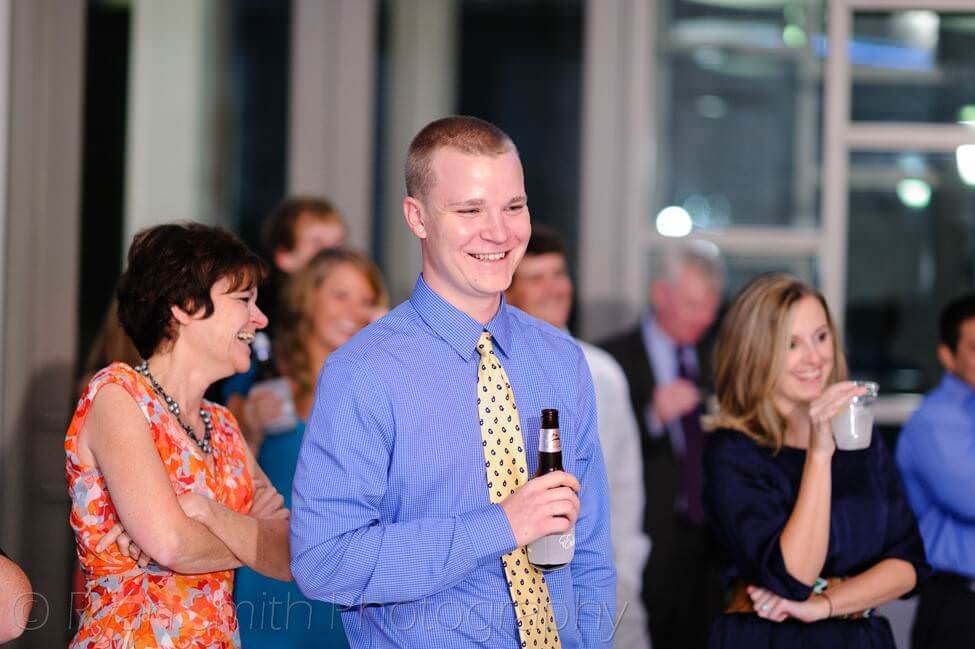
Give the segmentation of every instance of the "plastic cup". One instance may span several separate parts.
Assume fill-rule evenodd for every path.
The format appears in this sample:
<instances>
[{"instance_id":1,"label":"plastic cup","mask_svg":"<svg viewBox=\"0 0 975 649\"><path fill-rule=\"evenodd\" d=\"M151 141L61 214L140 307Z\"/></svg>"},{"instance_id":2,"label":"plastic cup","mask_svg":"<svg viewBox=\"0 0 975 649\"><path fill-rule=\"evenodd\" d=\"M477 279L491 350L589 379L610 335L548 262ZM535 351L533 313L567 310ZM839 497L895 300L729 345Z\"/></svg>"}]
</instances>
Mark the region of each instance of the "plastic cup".
<instances>
[{"instance_id":1,"label":"plastic cup","mask_svg":"<svg viewBox=\"0 0 975 649\"><path fill-rule=\"evenodd\" d=\"M289 433L297 427L298 419L290 383L287 378L282 377L262 381L255 384L251 390L252 395L255 391L268 391L274 394L281 402L281 410L278 416L264 425L265 434L274 435Z\"/></svg>"},{"instance_id":2,"label":"plastic cup","mask_svg":"<svg viewBox=\"0 0 975 649\"><path fill-rule=\"evenodd\" d=\"M878 383L863 381L855 381L856 385L867 389L867 393L852 398L848 405L844 408L831 419L831 427L837 449L842 450L857 450L864 449L870 446L874 421L874 407L878 394Z\"/></svg>"}]
</instances>

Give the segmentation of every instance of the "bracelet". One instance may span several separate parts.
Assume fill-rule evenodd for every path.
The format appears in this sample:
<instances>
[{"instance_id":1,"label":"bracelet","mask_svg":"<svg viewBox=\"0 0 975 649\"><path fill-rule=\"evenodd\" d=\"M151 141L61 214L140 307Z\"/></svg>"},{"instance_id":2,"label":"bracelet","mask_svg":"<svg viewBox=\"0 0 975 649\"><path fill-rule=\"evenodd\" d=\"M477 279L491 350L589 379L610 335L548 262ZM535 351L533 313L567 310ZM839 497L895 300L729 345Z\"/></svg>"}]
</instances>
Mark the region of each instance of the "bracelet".
<instances>
[{"instance_id":1,"label":"bracelet","mask_svg":"<svg viewBox=\"0 0 975 649\"><path fill-rule=\"evenodd\" d=\"M829 607L828 614L825 619L831 618L833 614L833 606L830 597L825 592L821 592L820 596L826 599Z\"/></svg>"}]
</instances>

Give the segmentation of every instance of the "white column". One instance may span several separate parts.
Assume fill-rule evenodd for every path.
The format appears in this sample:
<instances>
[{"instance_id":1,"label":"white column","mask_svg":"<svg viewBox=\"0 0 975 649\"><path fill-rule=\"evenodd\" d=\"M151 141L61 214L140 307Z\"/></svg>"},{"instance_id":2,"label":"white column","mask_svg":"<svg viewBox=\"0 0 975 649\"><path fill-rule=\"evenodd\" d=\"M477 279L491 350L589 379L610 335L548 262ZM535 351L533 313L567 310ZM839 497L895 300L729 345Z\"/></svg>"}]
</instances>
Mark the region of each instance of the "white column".
<instances>
[{"instance_id":1,"label":"white column","mask_svg":"<svg viewBox=\"0 0 975 649\"><path fill-rule=\"evenodd\" d=\"M408 146L416 132L428 122L456 111L456 78L458 13L456 0L415 0L389 3L390 36L390 90L384 114L388 137L384 144L385 198L382 213L384 224L384 268L393 304L409 296L417 275L421 269L419 242L406 227L402 211L402 200L405 194L404 165Z\"/></svg>"},{"instance_id":2,"label":"white column","mask_svg":"<svg viewBox=\"0 0 975 649\"><path fill-rule=\"evenodd\" d=\"M139 230L163 222L189 219L209 223L220 222L219 158L217 146L220 141L218 115L221 61L223 46L221 22L222 0L132 0L131 48L125 200L125 235L122 248L127 249L132 235Z\"/></svg>"},{"instance_id":3,"label":"white column","mask_svg":"<svg viewBox=\"0 0 975 649\"><path fill-rule=\"evenodd\" d=\"M51 557L70 557L70 541L64 530L68 514L63 445L65 426L72 412L73 376L76 360L80 214L85 2L57 0L3 1L0 5L0 136L3 223L2 284L2 344L0 430L2 500L0 514L0 541L25 569L39 597L31 614L42 620L48 612L50 623L26 635L20 647L52 647L64 643L68 564Z\"/></svg>"},{"instance_id":4,"label":"white column","mask_svg":"<svg viewBox=\"0 0 975 649\"><path fill-rule=\"evenodd\" d=\"M633 318L645 299L643 224L649 217L651 188L656 171L657 129L655 106L656 0L589 0L586 5L580 199L579 276L580 332L583 337L598 338L618 330Z\"/></svg>"},{"instance_id":5,"label":"white column","mask_svg":"<svg viewBox=\"0 0 975 649\"><path fill-rule=\"evenodd\" d=\"M377 14L377 0L293 0L288 179L289 194L324 195L331 199L347 220L351 244L367 251L371 241L373 186L373 161Z\"/></svg>"}]
</instances>

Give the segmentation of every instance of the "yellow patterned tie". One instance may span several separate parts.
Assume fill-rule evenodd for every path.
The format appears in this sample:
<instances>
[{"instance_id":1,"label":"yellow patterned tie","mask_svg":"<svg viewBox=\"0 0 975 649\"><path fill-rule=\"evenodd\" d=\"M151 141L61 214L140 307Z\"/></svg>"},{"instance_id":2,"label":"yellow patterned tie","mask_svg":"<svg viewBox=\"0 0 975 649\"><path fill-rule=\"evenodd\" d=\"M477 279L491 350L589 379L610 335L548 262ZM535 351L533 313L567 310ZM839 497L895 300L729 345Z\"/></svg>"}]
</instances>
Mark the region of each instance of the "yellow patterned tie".
<instances>
[{"instance_id":1,"label":"yellow patterned tie","mask_svg":"<svg viewBox=\"0 0 975 649\"><path fill-rule=\"evenodd\" d=\"M488 484L492 503L499 503L529 479L519 416L508 378L494 350L490 333L484 330L477 347L480 358L477 385L477 405ZM543 576L539 570L529 563L525 547L520 547L501 557L515 611L522 647L530 649L537 647L561 647L548 589Z\"/></svg>"}]
</instances>

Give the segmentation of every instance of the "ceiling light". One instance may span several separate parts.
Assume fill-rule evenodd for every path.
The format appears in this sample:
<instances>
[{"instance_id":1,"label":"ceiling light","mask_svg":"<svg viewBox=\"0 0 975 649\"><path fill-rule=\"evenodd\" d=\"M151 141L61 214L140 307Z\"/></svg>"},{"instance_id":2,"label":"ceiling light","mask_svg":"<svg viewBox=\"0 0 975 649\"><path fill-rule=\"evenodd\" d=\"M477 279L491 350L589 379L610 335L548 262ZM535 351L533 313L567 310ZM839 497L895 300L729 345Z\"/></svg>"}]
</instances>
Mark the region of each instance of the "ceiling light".
<instances>
[{"instance_id":1,"label":"ceiling light","mask_svg":"<svg viewBox=\"0 0 975 649\"><path fill-rule=\"evenodd\" d=\"M686 210L678 206L668 206L661 210L656 217L656 226L658 233L663 236L676 238L686 236L691 233L693 226L692 219Z\"/></svg>"},{"instance_id":2,"label":"ceiling light","mask_svg":"<svg viewBox=\"0 0 975 649\"><path fill-rule=\"evenodd\" d=\"M904 179L898 182L896 189L897 196L905 206L915 209L925 209L930 203L932 193L930 185L923 180L911 178L912 179Z\"/></svg>"},{"instance_id":3,"label":"ceiling light","mask_svg":"<svg viewBox=\"0 0 975 649\"><path fill-rule=\"evenodd\" d=\"M956 150L956 162L959 175L966 184L970 186L975 186L975 144L960 145Z\"/></svg>"}]
</instances>

